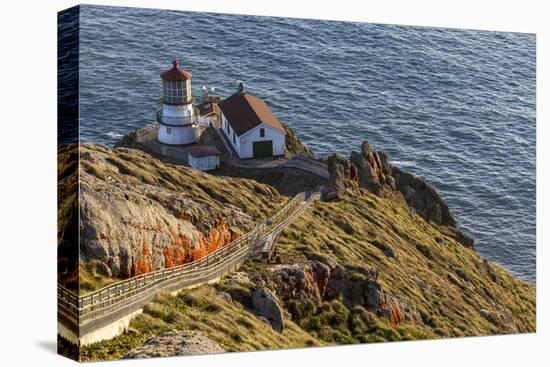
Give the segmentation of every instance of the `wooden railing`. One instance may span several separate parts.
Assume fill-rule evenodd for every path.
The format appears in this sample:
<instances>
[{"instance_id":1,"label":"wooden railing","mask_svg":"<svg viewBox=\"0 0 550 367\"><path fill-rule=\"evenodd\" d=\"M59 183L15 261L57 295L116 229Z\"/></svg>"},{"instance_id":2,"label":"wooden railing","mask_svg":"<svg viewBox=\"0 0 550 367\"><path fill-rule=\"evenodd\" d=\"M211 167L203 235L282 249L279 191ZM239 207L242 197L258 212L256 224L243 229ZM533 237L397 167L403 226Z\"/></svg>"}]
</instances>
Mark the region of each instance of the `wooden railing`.
<instances>
[{"instance_id":1,"label":"wooden railing","mask_svg":"<svg viewBox=\"0 0 550 367\"><path fill-rule=\"evenodd\" d=\"M203 284L216 280L237 267L246 259L252 256L256 248L257 241L274 233L278 233L304 210L319 194L312 194L300 193L294 197L279 211L265 222L258 225L251 231L228 244L200 259L178 266L152 272L117 282L85 295L78 295L58 284L58 320L77 335L83 335L120 319L140 309L147 303L153 300L159 290L172 291Z\"/></svg>"},{"instance_id":2,"label":"wooden railing","mask_svg":"<svg viewBox=\"0 0 550 367\"><path fill-rule=\"evenodd\" d=\"M257 258L270 258L274 248L277 239L282 230L304 211L306 210L310 203L315 200L320 198L320 192L313 192L300 197L302 201L302 205L296 210L283 220L275 224L270 230L265 243L258 250L256 254L255 254Z\"/></svg>"},{"instance_id":3,"label":"wooden railing","mask_svg":"<svg viewBox=\"0 0 550 367\"><path fill-rule=\"evenodd\" d=\"M214 130L223 144L230 158L231 157L233 156L233 152L232 148L229 144L224 136L223 137L224 133L221 130L221 128L216 127L211 124L211 126Z\"/></svg>"}]
</instances>

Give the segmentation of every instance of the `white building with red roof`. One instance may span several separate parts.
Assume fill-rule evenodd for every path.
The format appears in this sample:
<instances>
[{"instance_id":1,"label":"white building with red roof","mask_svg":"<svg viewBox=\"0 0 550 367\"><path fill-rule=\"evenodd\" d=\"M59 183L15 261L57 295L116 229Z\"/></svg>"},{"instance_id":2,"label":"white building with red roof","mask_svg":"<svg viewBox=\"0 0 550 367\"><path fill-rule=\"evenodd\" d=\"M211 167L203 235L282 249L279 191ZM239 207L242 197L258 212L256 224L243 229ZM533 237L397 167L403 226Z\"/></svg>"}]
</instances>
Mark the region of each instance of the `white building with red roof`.
<instances>
[{"instance_id":1,"label":"white building with red roof","mask_svg":"<svg viewBox=\"0 0 550 367\"><path fill-rule=\"evenodd\" d=\"M218 106L221 112L221 128L237 154L241 159L280 156L285 155L285 137L286 133L282 125L275 116L271 110L263 100L249 93L245 92L242 84L240 84L239 91L219 103Z\"/></svg>"},{"instance_id":2,"label":"white building with red roof","mask_svg":"<svg viewBox=\"0 0 550 367\"><path fill-rule=\"evenodd\" d=\"M188 163L190 167L203 171L218 169L220 166L220 158L221 152L214 146L199 146L195 146L187 147L186 150L188 154Z\"/></svg>"}]
</instances>

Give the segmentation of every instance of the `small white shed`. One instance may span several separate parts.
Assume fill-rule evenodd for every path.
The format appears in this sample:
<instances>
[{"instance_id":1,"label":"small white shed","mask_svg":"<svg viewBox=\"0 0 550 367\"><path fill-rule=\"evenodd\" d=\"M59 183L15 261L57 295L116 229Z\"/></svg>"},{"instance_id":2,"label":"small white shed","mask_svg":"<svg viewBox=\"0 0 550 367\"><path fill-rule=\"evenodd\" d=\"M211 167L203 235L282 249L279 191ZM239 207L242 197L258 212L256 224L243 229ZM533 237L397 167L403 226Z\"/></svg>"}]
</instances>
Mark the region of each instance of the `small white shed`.
<instances>
[{"instance_id":1,"label":"small white shed","mask_svg":"<svg viewBox=\"0 0 550 367\"><path fill-rule=\"evenodd\" d=\"M198 170L205 171L216 169L220 168L220 158L221 152L214 146L194 146L186 148L188 155L188 164L193 168Z\"/></svg>"}]
</instances>

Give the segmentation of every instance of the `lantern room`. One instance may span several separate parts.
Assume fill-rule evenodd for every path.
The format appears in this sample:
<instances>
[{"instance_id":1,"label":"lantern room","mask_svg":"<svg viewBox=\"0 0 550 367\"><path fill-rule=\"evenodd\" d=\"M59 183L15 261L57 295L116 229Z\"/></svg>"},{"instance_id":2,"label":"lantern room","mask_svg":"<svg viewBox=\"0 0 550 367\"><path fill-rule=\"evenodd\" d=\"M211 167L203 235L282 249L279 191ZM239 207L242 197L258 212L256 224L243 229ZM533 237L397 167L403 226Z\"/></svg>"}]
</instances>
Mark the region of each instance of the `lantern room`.
<instances>
[{"instance_id":1,"label":"lantern room","mask_svg":"<svg viewBox=\"0 0 550 367\"><path fill-rule=\"evenodd\" d=\"M178 61L174 59L172 68L166 71L161 74L163 94L163 103L167 104L176 105L186 104L192 102L191 83L191 74L179 68Z\"/></svg>"}]
</instances>

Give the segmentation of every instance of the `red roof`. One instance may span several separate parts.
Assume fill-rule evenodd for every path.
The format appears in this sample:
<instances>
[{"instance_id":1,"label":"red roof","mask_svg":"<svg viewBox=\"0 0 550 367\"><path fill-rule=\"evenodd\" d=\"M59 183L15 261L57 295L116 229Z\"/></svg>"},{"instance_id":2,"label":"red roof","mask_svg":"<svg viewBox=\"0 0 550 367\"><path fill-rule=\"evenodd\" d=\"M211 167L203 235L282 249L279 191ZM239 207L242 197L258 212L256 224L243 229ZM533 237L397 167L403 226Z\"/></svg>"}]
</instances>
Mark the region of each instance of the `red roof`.
<instances>
[{"instance_id":1,"label":"red roof","mask_svg":"<svg viewBox=\"0 0 550 367\"><path fill-rule=\"evenodd\" d=\"M170 69L160 74L160 75L163 80L170 81L178 81L190 79L192 77L191 73L185 71L179 68L177 60L173 60L173 67Z\"/></svg>"},{"instance_id":2,"label":"red roof","mask_svg":"<svg viewBox=\"0 0 550 367\"><path fill-rule=\"evenodd\" d=\"M194 157L202 157L214 155L219 155L222 153L214 146L199 145L195 146L187 147L185 150Z\"/></svg>"},{"instance_id":3,"label":"red roof","mask_svg":"<svg viewBox=\"0 0 550 367\"><path fill-rule=\"evenodd\" d=\"M263 123L276 129L285 132L284 128L272 112L265 102L261 99L248 93L236 93L217 104L237 135L240 136L259 125Z\"/></svg>"},{"instance_id":4,"label":"red roof","mask_svg":"<svg viewBox=\"0 0 550 367\"><path fill-rule=\"evenodd\" d=\"M211 102L202 102L196 106L199 111L199 115L202 116L206 116L214 112L213 105Z\"/></svg>"}]
</instances>

